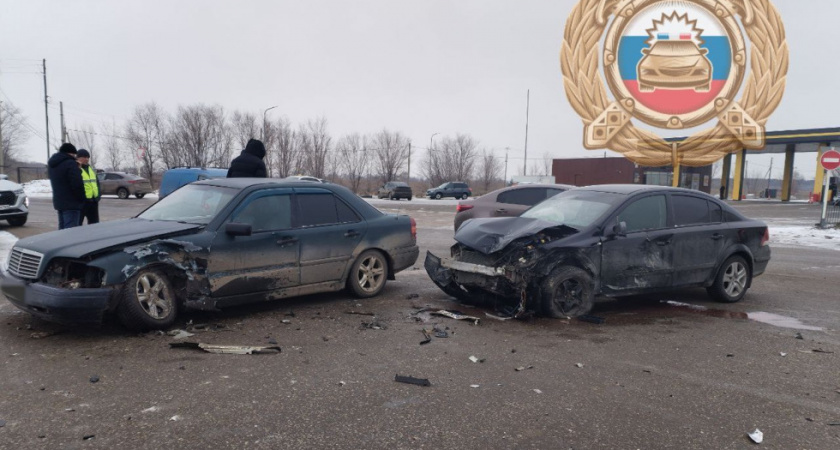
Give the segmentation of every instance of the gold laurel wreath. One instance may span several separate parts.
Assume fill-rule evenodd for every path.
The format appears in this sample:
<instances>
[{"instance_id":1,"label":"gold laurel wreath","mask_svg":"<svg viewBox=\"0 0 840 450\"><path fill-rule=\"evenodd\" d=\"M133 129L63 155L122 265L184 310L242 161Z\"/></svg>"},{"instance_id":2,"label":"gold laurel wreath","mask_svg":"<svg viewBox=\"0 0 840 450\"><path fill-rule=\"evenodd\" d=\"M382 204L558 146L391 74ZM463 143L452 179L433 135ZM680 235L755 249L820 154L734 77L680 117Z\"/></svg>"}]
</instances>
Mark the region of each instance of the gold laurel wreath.
<instances>
[{"instance_id":1,"label":"gold laurel wreath","mask_svg":"<svg viewBox=\"0 0 840 450\"><path fill-rule=\"evenodd\" d=\"M560 59L566 94L573 108L581 117L586 125L592 123L610 104L600 70L600 54L598 47L610 16L615 14L619 4L627 0L580 0L571 13L566 25ZM781 17L769 0L729 0L742 21L750 41L751 69L738 104L762 127L780 102L784 91L788 66L788 49ZM673 151L672 144L653 133L628 124L609 142L609 148L641 165L660 166L677 163L687 166L704 166L719 160L727 154L743 149L743 144L719 123L713 127L697 133L679 143L677 155Z\"/></svg>"}]
</instances>

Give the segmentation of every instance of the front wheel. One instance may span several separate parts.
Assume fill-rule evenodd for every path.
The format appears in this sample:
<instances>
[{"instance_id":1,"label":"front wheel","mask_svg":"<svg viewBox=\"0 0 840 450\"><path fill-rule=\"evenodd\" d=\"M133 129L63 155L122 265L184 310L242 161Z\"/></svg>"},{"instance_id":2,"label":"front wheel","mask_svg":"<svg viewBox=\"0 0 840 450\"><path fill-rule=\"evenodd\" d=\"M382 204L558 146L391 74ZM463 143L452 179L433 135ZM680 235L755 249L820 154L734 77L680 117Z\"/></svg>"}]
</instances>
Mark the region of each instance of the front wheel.
<instances>
[{"instance_id":1,"label":"front wheel","mask_svg":"<svg viewBox=\"0 0 840 450\"><path fill-rule=\"evenodd\" d=\"M388 272L388 263L383 254L375 250L369 250L362 253L353 264L347 282L348 287L358 298L366 298L375 296L379 294L385 286Z\"/></svg>"},{"instance_id":2,"label":"front wheel","mask_svg":"<svg viewBox=\"0 0 840 450\"><path fill-rule=\"evenodd\" d=\"M441 193L436 193L434 196L434 198L438 200L442 199L442 197L443 197Z\"/></svg>"},{"instance_id":3,"label":"front wheel","mask_svg":"<svg viewBox=\"0 0 840 450\"><path fill-rule=\"evenodd\" d=\"M712 285L707 288L707 293L714 299L721 302L732 303L740 301L745 295L751 281L751 274L746 261L742 256L737 255L733 255L724 262L719 271Z\"/></svg>"},{"instance_id":4,"label":"front wheel","mask_svg":"<svg viewBox=\"0 0 840 450\"><path fill-rule=\"evenodd\" d=\"M145 193L139 193L135 194L135 196L137 199L142 199L145 195Z\"/></svg>"},{"instance_id":5,"label":"front wheel","mask_svg":"<svg viewBox=\"0 0 840 450\"><path fill-rule=\"evenodd\" d=\"M22 226L27 222L28 216L29 215L27 215L20 217L16 217L7 219L10 226L14 226L17 227Z\"/></svg>"},{"instance_id":6,"label":"front wheel","mask_svg":"<svg viewBox=\"0 0 840 450\"><path fill-rule=\"evenodd\" d=\"M129 197L129 193L127 189L123 188L119 188L117 191L117 194L120 199L126 199Z\"/></svg>"},{"instance_id":7,"label":"front wheel","mask_svg":"<svg viewBox=\"0 0 840 450\"><path fill-rule=\"evenodd\" d=\"M410 196L406 199L409 201L411 201L413 197L411 196Z\"/></svg>"},{"instance_id":8,"label":"front wheel","mask_svg":"<svg viewBox=\"0 0 840 450\"><path fill-rule=\"evenodd\" d=\"M541 285L541 294L542 308L545 315L555 318L565 318L581 316L590 312L594 304L594 290L592 277L585 271L579 268L571 266L564 266L556 269L544 279Z\"/></svg>"},{"instance_id":9,"label":"front wheel","mask_svg":"<svg viewBox=\"0 0 840 450\"><path fill-rule=\"evenodd\" d=\"M137 331L166 328L173 323L177 314L177 300L173 286L165 273L157 269L143 269L128 280L123 287L121 300L117 308L117 314L121 322L125 327Z\"/></svg>"}]
</instances>

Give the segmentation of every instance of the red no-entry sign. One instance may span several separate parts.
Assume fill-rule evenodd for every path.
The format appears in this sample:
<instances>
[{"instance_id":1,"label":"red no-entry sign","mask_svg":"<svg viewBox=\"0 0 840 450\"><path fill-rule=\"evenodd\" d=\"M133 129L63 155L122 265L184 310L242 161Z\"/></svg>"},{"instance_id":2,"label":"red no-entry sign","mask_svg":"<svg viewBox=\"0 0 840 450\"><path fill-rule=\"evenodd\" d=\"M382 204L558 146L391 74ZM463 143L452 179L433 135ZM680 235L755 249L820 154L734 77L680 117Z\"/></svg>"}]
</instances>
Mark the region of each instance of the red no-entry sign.
<instances>
[{"instance_id":1,"label":"red no-entry sign","mask_svg":"<svg viewBox=\"0 0 840 450\"><path fill-rule=\"evenodd\" d=\"M822 166L825 170L833 170L840 167L840 152L833 150L829 150L824 153L820 158L820 162Z\"/></svg>"}]
</instances>

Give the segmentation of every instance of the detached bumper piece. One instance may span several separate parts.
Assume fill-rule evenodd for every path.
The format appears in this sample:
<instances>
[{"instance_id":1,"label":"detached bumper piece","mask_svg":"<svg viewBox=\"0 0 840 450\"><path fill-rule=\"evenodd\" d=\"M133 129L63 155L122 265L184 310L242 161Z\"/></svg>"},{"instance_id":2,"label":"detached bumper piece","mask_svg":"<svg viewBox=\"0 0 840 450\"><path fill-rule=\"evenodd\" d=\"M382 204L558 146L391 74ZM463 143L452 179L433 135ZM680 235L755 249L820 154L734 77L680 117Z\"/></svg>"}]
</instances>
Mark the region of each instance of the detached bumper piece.
<instances>
[{"instance_id":1,"label":"detached bumper piece","mask_svg":"<svg viewBox=\"0 0 840 450\"><path fill-rule=\"evenodd\" d=\"M5 297L14 305L20 309L34 316L46 321L67 324L100 324L109 306L113 290L109 288L90 288L68 289L60 288L40 283L33 283L18 279L4 271L0 271L0 289Z\"/></svg>"}]
</instances>

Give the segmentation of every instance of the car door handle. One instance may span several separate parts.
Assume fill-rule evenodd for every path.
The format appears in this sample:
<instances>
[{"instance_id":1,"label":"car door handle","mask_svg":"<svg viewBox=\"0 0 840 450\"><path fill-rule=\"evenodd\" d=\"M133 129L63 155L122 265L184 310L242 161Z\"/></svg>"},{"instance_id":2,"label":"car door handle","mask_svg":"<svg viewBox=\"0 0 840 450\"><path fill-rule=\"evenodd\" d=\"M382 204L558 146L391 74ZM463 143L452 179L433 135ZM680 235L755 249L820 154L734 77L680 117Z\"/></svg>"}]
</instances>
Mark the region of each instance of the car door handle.
<instances>
[{"instance_id":1,"label":"car door handle","mask_svg":"<svg viewBox=\"0 0 840 450\"><path fill-rule=\"evenodd\" d=\"M711 236L711 238L714 240L718 240L724 237L722 234L716 233Z\"/></svg>"},{"instance_id":2,"label":"car door handle","mask_svg":"<svg viewBox=\"0 0 840 450\"><path fill-rule=\"evenodd\" d=\"M348 231L344 233L344 237L350 238L359 236L359 233L354 230L348 230Z\"/></svg>"},{"instance_id":3,"label":"car door handle","mask_svg":"<svg viewBox=\"0 0 840 450\"><path fill-rule=\"evenodd\" d=\"M293 237L285 237L280 239L276 242L276 243L281 246L281 247L290 245L298 242L298 239Z\"/></svg>"}]
</instances>

